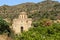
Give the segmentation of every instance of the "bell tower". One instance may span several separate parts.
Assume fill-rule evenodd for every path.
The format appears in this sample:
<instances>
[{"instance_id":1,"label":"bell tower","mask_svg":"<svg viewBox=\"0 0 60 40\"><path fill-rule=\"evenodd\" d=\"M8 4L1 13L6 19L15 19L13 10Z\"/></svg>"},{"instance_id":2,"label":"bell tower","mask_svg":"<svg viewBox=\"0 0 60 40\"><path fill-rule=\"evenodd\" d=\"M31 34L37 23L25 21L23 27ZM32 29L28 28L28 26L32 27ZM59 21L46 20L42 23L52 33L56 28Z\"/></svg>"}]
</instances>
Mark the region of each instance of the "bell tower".
<instances>
[{"instance_id":1,"label":"bell tower","mask_svg":"<svg viewBox=\"0 0 60 40\"><path fill-rule=\"evenodd\" d=\"M19 16L20 19L27 19L27 15L26 12L21 12Z\"/></svg>"}]
</instances>

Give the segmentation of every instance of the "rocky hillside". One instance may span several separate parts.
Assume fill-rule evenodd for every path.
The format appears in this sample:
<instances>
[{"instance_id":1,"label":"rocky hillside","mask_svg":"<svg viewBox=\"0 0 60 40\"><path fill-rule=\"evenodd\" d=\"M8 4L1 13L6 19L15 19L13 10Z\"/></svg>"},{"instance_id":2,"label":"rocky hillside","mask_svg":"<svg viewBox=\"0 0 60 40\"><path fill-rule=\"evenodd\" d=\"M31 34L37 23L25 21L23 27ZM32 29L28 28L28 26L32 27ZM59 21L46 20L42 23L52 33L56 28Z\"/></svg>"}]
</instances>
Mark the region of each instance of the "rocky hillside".
<instances>
[{"instance_id":1,"label":"rocky hillside","mask_svg":"<svg viewBox=\"0 0 60 40\"><path fill-rule=\"evenodd\" d=\"M20 4L18 5L10 6L6 5L0 6L0 16L3 18L11 18L12 19L18 17L18 14L23 11L26 11L28 13L28 17L30 17L34 19L34 20L37 19L48 18L53 20L58 19L60 19L60 3L56 1L48 1L47 0L37 3L30 3L32 2L28 3L30 2Z\"/></svg>"}]
</instances>

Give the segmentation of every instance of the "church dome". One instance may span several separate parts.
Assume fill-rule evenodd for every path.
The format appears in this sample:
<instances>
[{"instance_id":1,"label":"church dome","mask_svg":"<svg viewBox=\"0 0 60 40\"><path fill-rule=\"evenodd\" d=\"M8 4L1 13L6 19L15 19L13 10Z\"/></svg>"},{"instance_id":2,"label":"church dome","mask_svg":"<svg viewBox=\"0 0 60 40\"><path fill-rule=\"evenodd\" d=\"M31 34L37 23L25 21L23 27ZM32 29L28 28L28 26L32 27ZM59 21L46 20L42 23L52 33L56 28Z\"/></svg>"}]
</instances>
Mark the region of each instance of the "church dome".
<instances>
[{"instance_id":1,"label":"church dome","mask_svg":"<svg viewBox=\"0 0 60 40\"><path fill-rule=\"evenodd\" d=\"M20 12L20 15L26 15L26 12Z\"/></svg>"}]
</instances>

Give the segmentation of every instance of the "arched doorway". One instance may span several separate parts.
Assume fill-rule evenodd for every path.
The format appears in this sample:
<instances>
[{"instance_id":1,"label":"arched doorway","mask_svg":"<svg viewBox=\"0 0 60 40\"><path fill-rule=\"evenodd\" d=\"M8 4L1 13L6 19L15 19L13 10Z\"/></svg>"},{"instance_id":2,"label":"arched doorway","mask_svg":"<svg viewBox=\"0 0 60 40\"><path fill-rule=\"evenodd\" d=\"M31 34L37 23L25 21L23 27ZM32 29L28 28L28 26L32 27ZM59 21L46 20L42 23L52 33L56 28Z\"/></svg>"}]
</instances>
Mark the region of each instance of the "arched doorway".
<instances>
[{"instance_id":1,"label":"arched doorway","mask_svg":"<svg viewBox=\"0 0 60 40\"><path fill-rule=\"evenodd\" d=\"M23 26L21 26L21 34L23 31Z\"/></svg>"}]
</instances>

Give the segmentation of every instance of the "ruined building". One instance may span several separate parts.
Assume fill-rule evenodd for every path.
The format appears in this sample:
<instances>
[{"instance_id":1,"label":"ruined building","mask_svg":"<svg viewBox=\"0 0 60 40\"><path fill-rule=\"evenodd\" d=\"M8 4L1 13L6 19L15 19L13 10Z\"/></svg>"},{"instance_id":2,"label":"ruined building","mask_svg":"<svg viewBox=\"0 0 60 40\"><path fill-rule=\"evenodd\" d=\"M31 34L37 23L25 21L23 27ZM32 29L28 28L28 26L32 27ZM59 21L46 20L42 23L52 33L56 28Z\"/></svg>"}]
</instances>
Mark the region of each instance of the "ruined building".
<instances>
[{"instance_id":1,"label":"ruined building","mask_svg":"<svg viewBox=\"0 0 60 40\"><path fill-rule=\"evenodd\" d=\"M18 34L24 31L28 31L29 28L33 26L31 26L32 22L32 19L27 17L27 16L26 12L21 12L17 19L14 19L12 24L12 28L16 34Z\"/></svg>"}]
</instances>

